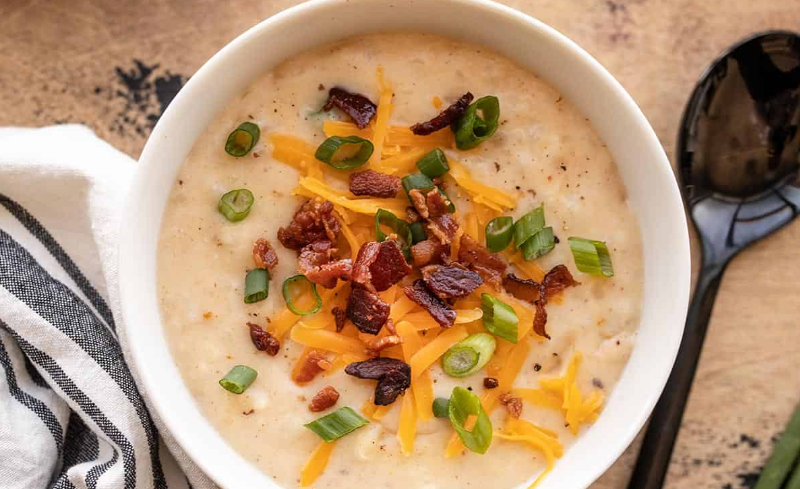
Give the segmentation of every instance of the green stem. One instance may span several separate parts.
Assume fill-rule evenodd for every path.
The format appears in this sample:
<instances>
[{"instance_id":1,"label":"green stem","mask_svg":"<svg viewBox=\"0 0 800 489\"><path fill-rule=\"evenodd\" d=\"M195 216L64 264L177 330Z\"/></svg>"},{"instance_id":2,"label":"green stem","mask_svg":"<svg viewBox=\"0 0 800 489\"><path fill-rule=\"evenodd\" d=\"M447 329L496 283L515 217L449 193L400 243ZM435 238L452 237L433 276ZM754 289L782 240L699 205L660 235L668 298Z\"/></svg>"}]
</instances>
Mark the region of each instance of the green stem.
<instances>
[{"instance_id":1,"label":"green stem","mask_svg":"<svg viewBox=\"0 0 800 489\"><path fill-rule=\"evenodd\" d=\"M782 436L776 445L772 455L763 470L754 489L780 489L794 463L798 458L800 451L800 405L798 405ZM800 479L797 468L787 489L791 488L794 489L800 486ZM794 487L790 485L794 483Z\"/></svg>"}]
</instances>

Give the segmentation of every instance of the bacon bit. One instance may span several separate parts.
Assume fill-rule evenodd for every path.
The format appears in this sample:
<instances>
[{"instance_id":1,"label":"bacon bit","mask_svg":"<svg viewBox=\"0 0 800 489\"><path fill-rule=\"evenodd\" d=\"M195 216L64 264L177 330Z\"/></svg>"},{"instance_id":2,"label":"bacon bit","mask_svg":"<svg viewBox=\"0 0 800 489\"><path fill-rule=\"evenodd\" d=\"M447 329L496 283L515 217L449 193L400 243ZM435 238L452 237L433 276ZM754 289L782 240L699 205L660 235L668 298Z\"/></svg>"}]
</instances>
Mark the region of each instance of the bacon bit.
<instances>
[{"instance_id":1,"label":"bacon bit","mask_svg":"<svg viewBox=\"0 0 800 489\"><path fill-rule=\"evenodd\" d=\"M367 170L365 171L352 173L349 177L349 188L350 192L357 196L368 196L380 198L395 198L401 186L401 181L398 177L377 172L373 170Z\"/></svg>"},{"instance_id":2,"label":"bacon bit","mask_svg":"<svg viewBox=\"0 0 800 489\"><path fill-rule=\"evenodd\" d=\"M429 234L437 238L441 243L446 245L450 244L455 236L458 229L458 224L454 217L450 214L445 214L445 215L430 218L426 223L426 228Z\"/></svg>"},{"instance_id":3,"label":"bacon bit","mask_svg":"<svg viewBox=\"0 0 800 489\"><path fill-rule=\"evenodd\" d=\"M449 213L449 207L451 203L438 189L433 189L425 195L425 200L428 213L431 218L439 217Z\"/></svg>"},{"instance_id":4,"label":"bacon bit","mask_svg":"<svg viewBox=\"0 0 800 489\"><path fill-rule=\"evenodd\" d=\"M423 279L428 288L440 298L445 299L463 297L470 294L483 283L483 279L475 272L467 269L462 266L457 264L449 266L431 265L425 267L421 270Z\"/></svg>"},{"instance_id":5,"label":"bacon bit","mask_svg":"<svg viewBox=\"0 0 800 489\"><path fill-rule=\"evenodd\" d=\"M496 378L492 377L487 377L483 379L483 384L486 389L493 389L498 387L499 386L499 382Z\"/></svg>"},{"instance_id":6,"label":"bacon bit","mask_svg":"<svg viewBox=\"0 0 800 489\"><path fill-rule=\"evenodd\" d=\"M345 326L346 320L346 311L341 308L337 306L330 310L334 317L335 322L335 326L336 332L341 332Z\"/></svg>"},{"instance_id":7,"label":"bacon bit","mask_svg":"<svg viewBox=\"0 0 800 489\"><path fill-rule=\"evenodd\" d=\"M464 233L461 238L458 258L460 262L468 265L470 269L478 273L486 283L492 285L495 289L499 289L503 274L507 268L507 264L499 255L491 253L488 249L481 245L468 234Z\"/></svg>"},{"instance_id":8,"label":"bacon bit","mask_svg":"<svg viewBox=\"0 0 800 489\"><path fill-rule=\"evenodd\" d=\"M580 283L574 280L569 270L565 265L561 264L554 267L546 274L543 280L543 284L545 289L545 294L548 299L561 292L566 288L580 285Z\"/></svg>"},{"instance_id":9,"label":"bacon bit","mask_svg":"<svg viewBox=\"0 0 800 489\"><path fill-rule=\"evenodd\" d=\"M359 129L364 129L375 115L378 107L366 97L362 95L349 92L339 87L334 87L329 90L329 98L327 102L323 107L323 110L328 111L335 106L350 116Z\"/></svg>"},{"instance_id":10,"label":"bacon bit","mask_svg":"<svg viewBox=\"0 0 800 489\"><path fill-rule=\"evenodd\" d=\"M251 340L256 348L261 351L266 351L267 355L274 356L280 351L280 344L279 340L269 333L263 330L258 324L248 322L246 323L249 328Z\"/></svg>"},{"instance_id":11,"label":"bacon bit","mask_svg":"<svg viewBox=\"0 0 800 489\"><path fill-rule=\"evenodd\" d=\"M352 363L346 366L345 373L361 379L378 380L373 403L378 406L389 405L411 385L411 369L409 365L401 360L385 357L376 357L365 361Z\"/></svg>"},{"instance_id":12,"label":"bacon bit","mask_svg":"<svg viewBox=\"0 0 800 489\"><path fill-rule=\"evenodd\" d=\"M399 345L403 342L400 336L393 334L394 335L385 336L380 338L376 338L370 341L366 346L367 354L371 356L377 356L379 352L387 348Z\"/></svg>"},{"instance_id":13,"label":"bacon bit","mask_svg":"<svg viewBox=\"0 0 800 489\"><path fill-rule=\"evenodd\" d=\"M246 416L250 415L254 413L254 409L252 408L247 411L243 411L242 414Z\"/></svg>"},{"instance_id":14,"label":"bacon bit","mask_svg":"<svg viewBox=\"0 0 800 489\"><path fill-rule=\"evenodd\" d=\"M580 285L573 278L567 267L563 265L558 265L547 273L541 284L533 280L521 279L512 274L508 274L503 280L503 284L507 291L515 297L533 303L536 307L533 328L537 335L550 339L550 335L546 332L547 314L545 307L548 300L568 287Z\"/></svg>"},{"instance_id":15,"label":"bacon bit","mask_svg":"<svg viewBox=\"0 0 800 489\"><path fill-rule=\"evenodd\" d=\"M427 205L427 200L425 196L420 189L416 189L410 190L408 195L411 202L421 218L426 219L430 217L429 211Z\"/></svg>"},{"instance_id":16,"label":"bacon bit","mask_svg":"<svg viewBox=\"0 0 800 489\"><path fill-rule=\"evenodd\" d=\"M321 412L335 405L340 396L337 390L332 386L326 386L313 397L308 407L311 412Z\"/></svg>"},{"instance_id":17,"label":"bacon bit","mask_svg":"<svg viewBox=\"0 0 800 489\"><path fill-rule=\"evenodd\" d=\"M411 128L412 132L417 135L428 135L432 133L445 128L460 118L465 112L473 99L473 95L469 92L463 95L455 102L442 111L435 117L429 121L415 124Z\"/></svg>"},{"instance_id":18,"label":"bacon bit","mask_svg":"<svg viewBox=\"0 0 800 489\"><path fill-rule=\"evenodd\" d=\"M503 393L505 394L500 395L498 399L501 404L505 407L510 416L515 418L519 418L522 412L523 406L522 399L518 397L515 397L508 393Z\"/></svg>"},{"instance_id":19,"label":"bacon bit","mask_svg":"<svg viewBox=\"0 0 800 489\"><path fill-rule=\"evenodd\" d=\"M407 297L428 311L437 323L444 328L449 328L454 324L456 315L455 311L432 292L428 289L423 280L418 279L410 286L403 287L403 290Z\"/></svg>"},{"instance_id":20,"label":"bacon bit","mask_svg":"<svg viewBox=\"0 0 800 489\"><path fill-rule=\"evenodd\" d=\"M325 239L335 242L341 226L338 221L333 215L333 206L331 202L318 199L308 199L296 212L288 227L279 229L277 235L279 241L288 249L299 250L313 242Z\"/></svg>"},{"instance_id":21,"label":"bacon bit","mask_svg":"<svg viewBox=\"0 0 800 489\"><path fill-rule=\"evenodd\" d=\"M507 292L519 299L534 303L538 301L542 298L542 289L541 284L533 280L519 278L514 273L509 273L503 280L503 285Z\"/></svg>"},{"instance_id":22,"label":"bacon bit","mask_svg":"<svg viewBox=\"0 0 800 489\"><path fill-rule=\"evenodd\" d=\"M372 292L378 292L386 290L411 272L411 268L406 261L401 249L396 241L390 239L380 243L376 242L366 242L359 251L352 272L352 281L363 286Z\"/></svg>"},{"instance_id":23,"label":"bacon bit","mask_svg":"<svg viewBox=\"0 0 800 489\"><path fill-rule=\"evenodd\" d=\"M352 272L352 261L348 259L335 260L335 255L338 249L333 247L332 243L326 239L322 239L311 244L303 248L298 258L298 269L300 273L304 275L311 281L329 289L335 287L338 280L349 280Z\"/></svg>"},{"instance_id":24,"label":"bacon bit","mask_svg":"<svg viewBox=\"0 0 800 489\"><path fill-rule=\"evenodd\" d=\"M550 335L546 332L547 314L545 307L546 303L546 298L535 302L536 310L534 318L533 327L534 332L538 335L544 337L549 340L551 339Z\"/></svg>"},{"instance_id":25,"label":"bacon bit","mask_svg":"<svg viewBox=\"0 0 800 489\"><path fill-rule=\"evenodd\" d=\"M296 383L301 384L307 383L311 381L320 373L326 369L322 367L326 364L330 367L330 363L327 359L324 354L317 350L310 350L300 358L292 373L292 378Z\"/></svg>"},{"instance_id":26,"label":"bacon bit","mask_svg":"<svg viewBox=\"0 0 800 489\"><path fill-rule=\"evenodd\" d=\"M368 334L377 335L389 317L390 310L390 306L385 302L376 294L362 287L354 287L348 299L346 314L348 319L350 319L359 331Z\"/></svg>"},{"instance_id":27,"label":"bacon bit","mask_svg":"<svg viewBox=\"0 0 800 489\"><path fill-rule=\"evenodd\" d=\"M411 253L413 265L417 267L423 267L430 264L438 262L443 248L443 246L438 240L432 239L428 239L411 246Z\"/></svg>"},{"instance_id":28,"label":"bacon bit","mask_svg":"<svg viewBox=\"0 0 800 489\"><path fill-rule=\"evenodd\" d=\"M257 268L272 270L276 266L278 265L278 256L268 240L264 238L259 238L255 243L253 249L253 258Z\"/></svg>"},{"instance_id":29,"label":"bacon bit","mask_svg":"<svg viewBox=\"0 0 800 489\"><path fill-rule=\"evenodd\" d=\"M212 318L214 312L208 311L202 314L204 319L208 319Z\"/></svg>"},{"instance_id":30,"label":"bacon bit","mask_svg":"<svg viewBox=\"0 0 800 489\"><path fill-rule=\"evenodd\" d=\"M392 335L396 335L397 333L393 320L389 318L386 323L385 326L388 332Z\"/></svg>"}]
</instances>

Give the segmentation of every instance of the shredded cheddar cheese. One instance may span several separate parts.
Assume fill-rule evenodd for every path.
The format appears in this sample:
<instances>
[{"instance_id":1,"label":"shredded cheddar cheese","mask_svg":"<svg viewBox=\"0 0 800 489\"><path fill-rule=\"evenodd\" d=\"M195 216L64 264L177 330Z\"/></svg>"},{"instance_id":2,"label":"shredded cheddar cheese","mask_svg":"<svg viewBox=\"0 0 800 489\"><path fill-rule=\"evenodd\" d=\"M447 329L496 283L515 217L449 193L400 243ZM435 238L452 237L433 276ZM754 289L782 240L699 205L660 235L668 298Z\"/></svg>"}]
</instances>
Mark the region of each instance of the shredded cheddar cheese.
<instances>
[{"instance_id":1,"label":"shredded cheddar cheese","mask_svg":"<svg viewBox=\"0 0 800 489\"><path fill-rule=\"evenodd\" d=\"M535 404L561 410L572 433L576 435L579 433L581 424L591 423L596 420L602 407L604 396L602 392L596 390L585 401L577 383L577 374L583 356L580 352L576 352L571 359L563 376L558 378L540 379L541 390L531 389L520 389L520 395L526 400ZM554 406L557 401L558 405Z\"/></svg>"},{"instance_id":2,"label":"shredded cheddar cheese","mask_svg":"<svg viewBox=\"0 0 800 489\"><path fill-rule=\"evenodd\" d=\"M385 139L385 145L389 147L423 148L427 148L428 151L436 147L445 148L452 148L454 139L451 131L447 130L438 131L426 136L415 135L408 127L402 126L388 126L387 133ZM356 135L365 139L372 140L374 133L374 128L371 126L360 130L354 123L328 120L323 123L323 131L327 137L334 136L345 136Z\"/></svg>"},{"instance_id":3,"label":"shredded cheddar cheese","mask_svg":"<svg viewBox=\"0 0 800 489\"><path fill-rule=\"evenodd\" d=\"M309 347L336 353L347 353L360 359L365 359L366 357L364 344L359 340L355 338L349 338L343 335L330 331L322 329L311 329L300 327L296 327L291 330L291 339L298 343Z\"/></svg>"},{"instance_id":4,"label":"shredded cheddar cheese","mask_svg":"<svg viewBox=\"0 0 800 489\"><path fill-rule=\"evenodd\" d=\"M442 107L443 103L442 99L438 96L434 96L432 99L432 103L434 107L434 108L439 109Z\"/></svg>"},{"instance_id":5,"label":"shredded cheddar cheese","mask_svg":"<svg viewBox=\"0 0 800 489\"><path fill-rule=\"evenodd\" d=\"M304 177L299 180L300 187L344 208L360 213L374 216L379 209L385 209L390 211L397 215L403 215L408 204L398 199L379 199L375 198L361 199L350 198L340 191L334 189L318 179L308 177Z\"/></svg>"},{"instance_id":6,"label":"shredded cheddar cheese","mask_svg":"<svg viewBox=\"0 0 800 489\"><path fill-rule=\"evenodd\" d=\"M435 339L426 345L415 354L411 358L408 363L411 367L412 383L416 376L420 375L424 371L437 360L451 347L458 342L467 337L466 329L461 325L456 325L447 330L442 333Z\"/></svg>"},{"instance_id":7,"label":"shredded cheddar cheese","mask_svg":"<svg viewBox=\"0 0 800 489\"><path fill-rule=\"evenodd\" d=\"M427 420L433 418L432 405L434 398L433 385L427 370L412 380L411 387L414 392L414 398L416 402L416 413L418 418L422 420ZM401 321L396 325L396 329L402 340L402 348L405 362L409 362L412 356L425 346L424 345L415 325L408 321Z\"/></svg>"},{"instance_id":8,"label":"shredded cheddar cheese","mask_svg":"<svg viewBox=\"0 0 800 489\"><path fill-rule=\"evenodd\" d=\"M314 483L324 471L337 441L330 442L330 443L322 441L314 451L302 470L300 483L301 487L307 487Z\"/></svg>"},{"instance_id":9,"label":"shredded cheddar cheese","mask_svg":"<svg viewBox=\"0 0 800 489\"><path fill-rule=\"evenodd\" d=\"M499 190L481 183L473 179L467 169L460 163L456 161L450 161L450 170L449 174L459 186L463 188L472 195L474 201L501 212L505 209L512 209L516 207L516 201L505 192Z\"/></svg>"},{"instance_id":10,"label":"shredded cheddar cheese","mask_svg":"<svg viewBox=\"0 0 800 489\"><path fill-rule=\"evenodd\" d=\"M391 102L393 95L391 86L385 81L383 67L379 66L377 69L377 75L379 87L381 91L377 108L373 133L372 142L374 146L374 150L369 162L375 164L381 160L386 136L388 132L388 124L393 106Z\"/></svg>"},{"instance_id":11,"label":"shredded cheddar cheese","mask_svg":"<svg viewBox=\"0 0 800 489\"><path fill-rule=\"evenodd\" d=\"M401 449L401 453L406 456L410 456L413 452L416 433L417 416L415 410L415 404L413 390L406 390L402 398L401 410L397 436Z\"/></svg>"},{"instance_id":12,"label":"shredded cheddar cheese","mask_svg":"<svg viewBox=\"0 0 800 489\"><path fill-rule=\"evenodd\" d=\"M402 318L412 324L417 330L427 330L441 327L426 310L407 314ZM460 309L456 310L455 324L462 324L471 323L480 320L484 314L481 308L472 308L470 309Z\"/></svg>"}]
</instances>

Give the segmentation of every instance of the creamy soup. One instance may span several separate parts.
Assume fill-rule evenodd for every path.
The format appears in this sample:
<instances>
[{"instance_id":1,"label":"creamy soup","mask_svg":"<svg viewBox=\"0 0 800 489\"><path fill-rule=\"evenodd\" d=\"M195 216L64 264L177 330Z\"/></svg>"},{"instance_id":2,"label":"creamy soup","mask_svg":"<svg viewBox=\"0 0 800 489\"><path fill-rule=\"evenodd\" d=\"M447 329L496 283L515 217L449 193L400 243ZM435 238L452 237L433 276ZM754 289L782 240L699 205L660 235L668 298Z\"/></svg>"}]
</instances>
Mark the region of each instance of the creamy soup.
<instances>
[{"instance_id":1,"label":"creamy soup","mask_svg":"<svg viewBox=\"0 0 800 489\"><path fill-rule=\"evenodd\" d=\"M622 182L608 150L579 110L533 73L484 48L429 35L387 34L349 39L294 56L264 74L222 110L197 141L176 178L166 209L160 237L158 284L162 319L175 361L199 408L224 438L238 452L284 488L300 487L302 469L322 440L303 425L346 405L370 420L376 382L347 375L339 364L348 359L330 353L331 370L302 385L292 381L292 370L305 349L286 332L276 357L254 348L246 322L258 324L267 331L286 307L280 286L287 277L297 274L297 252L281 245L276 236L307 198L294 193L304 172L301 164L291 165L272 155L279 145L276 135L290 135L316 148L325 138L324 121L339 120L345 128L351 119L340 110L321 111L331 87L342 87L378 103L382 93L375 75L380 66L393 94L389 125L403 128L431 118L468 91L477 97L496 95L501 110L498 131L474 150L462 151L444 145L448 160L467 170L473 180L498 190L515 202L512 209L491 210L497 203L474 204L477 194L445 178L444 186L456 206L458 222L482 241L486 216L507 215L517 219L541 205L558 241L552 251L526 264L510 245L501 257L517 256L507 270L527 279L526 271L565 265L579 283L546 303L548 340L532 332L515 346L498 339L496 355L526 345L510 396L522 398L520 419L549 430L566 449L603 409L599 406L610 393L634 346L642 299L643 265L640 233ZM527 442L495 436L487 452L481 455L456 445L457 456L444 456L454 432L449 419L416 419L412 450L406 455L397 436L403 404L403 397L380 411L381 418L337 440L323 473L312 483L316 488L513 488L547 469L547 453ZM280 259L272 273L267 300L244 304L244 275L253 268L253 243L267 237ZM613 278L579 272L567 239L573 236L606 242L613 265ZM568 427L558 388L545 391L540 380L568 377L567 366L577 354L583 355L573 385L581 393L586 412ZM455 386L468 387L479 397L490 391L484 385L487 368L463 379L446 375L438 358L427 371L436 397L449 398ZM240 187L251 190L256 200L246 220L231 223L216 209L221 195ZM261 137L248 155L236 159L225 152L226 137L244 120L259 125ZM246 365L259 372L256 381L240 396L222 389L218 382L235 365ZM323 387L331 385L341 394L335 406L323 412L309 412L308 403ZM494 432L502 433L510 411L495 399L491 417ZM317 162L328 185L345 192L347 180L327 165ZM387 136L383 158L401 155L415 149L391 143ZM372 217L346 211L363 233ZM480 320L454 326L471 332L486 331ZM529 315L519 313L521 329L537 308L528 302ZM352 257L343 236L339 244L341 257ZM396 287L394 300L401 299L408 277ZM432 136L452 140L450 128ZM534 390L551 396L536 403ZM426 311L418 307L409 313L418 318ZM495 375L503 375L503 363L495 366ZM401 188L395 201L407 198Z\"/></svg>"}]
</instances>

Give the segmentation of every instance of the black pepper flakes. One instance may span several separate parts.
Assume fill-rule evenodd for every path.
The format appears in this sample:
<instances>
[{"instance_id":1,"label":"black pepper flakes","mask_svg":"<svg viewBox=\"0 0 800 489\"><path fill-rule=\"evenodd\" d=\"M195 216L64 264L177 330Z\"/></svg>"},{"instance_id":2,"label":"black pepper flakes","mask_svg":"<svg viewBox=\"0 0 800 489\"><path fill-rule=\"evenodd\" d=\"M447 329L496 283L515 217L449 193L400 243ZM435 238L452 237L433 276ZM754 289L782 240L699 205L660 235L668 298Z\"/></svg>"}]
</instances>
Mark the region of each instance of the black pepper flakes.
<instances>
[{"instance_id":1,"label":"black pepper flakes","mask_svg":"<svg viewBox=\"0 0 800 489\"><path fill-rule=\"evenodd\" d=\"M542 368L542 367L539 363L535 363L533 369L534 367L534 371L539 372Z\"/></svg>"}]
</instances>

